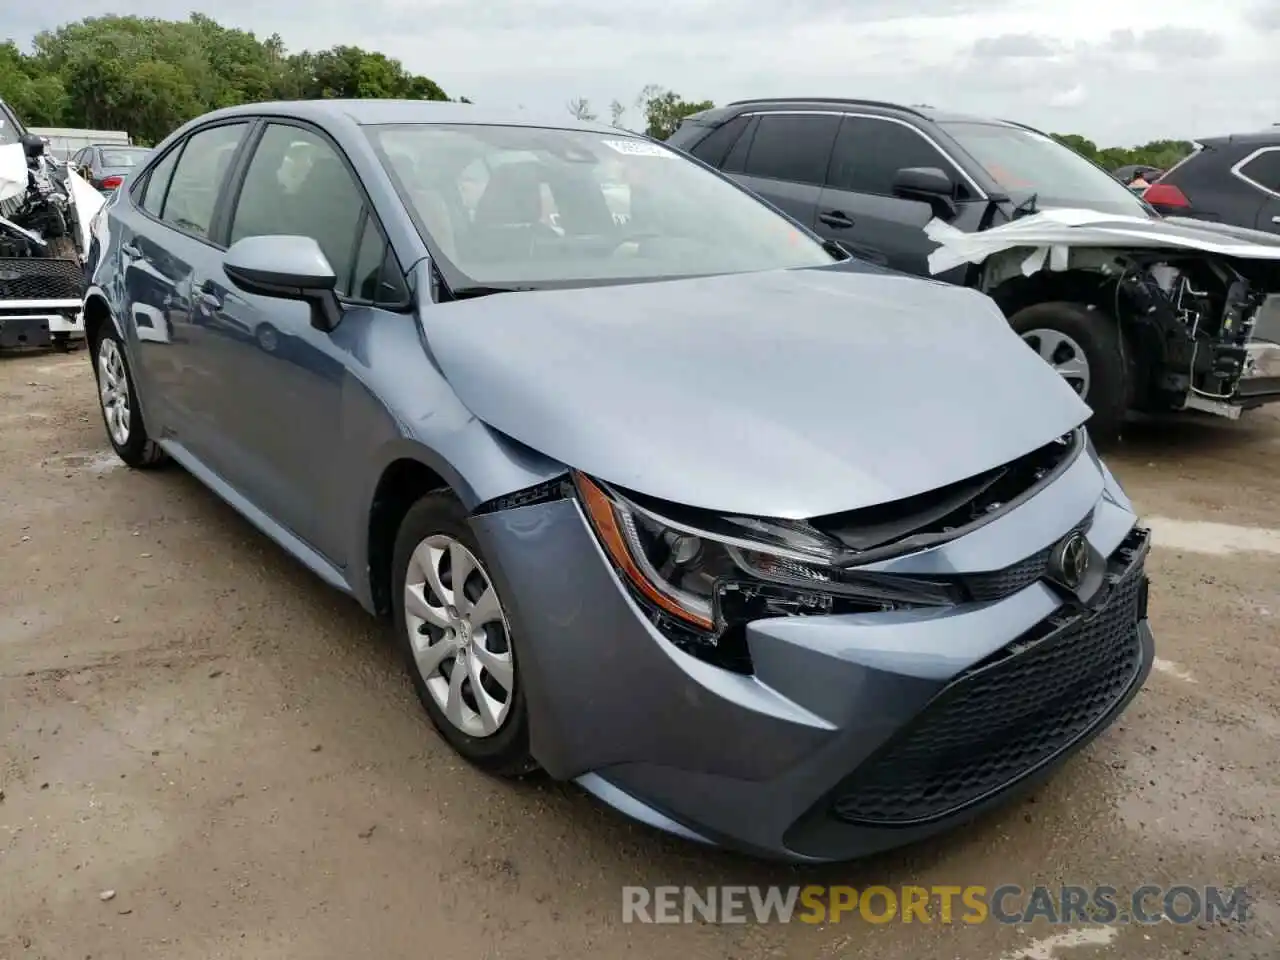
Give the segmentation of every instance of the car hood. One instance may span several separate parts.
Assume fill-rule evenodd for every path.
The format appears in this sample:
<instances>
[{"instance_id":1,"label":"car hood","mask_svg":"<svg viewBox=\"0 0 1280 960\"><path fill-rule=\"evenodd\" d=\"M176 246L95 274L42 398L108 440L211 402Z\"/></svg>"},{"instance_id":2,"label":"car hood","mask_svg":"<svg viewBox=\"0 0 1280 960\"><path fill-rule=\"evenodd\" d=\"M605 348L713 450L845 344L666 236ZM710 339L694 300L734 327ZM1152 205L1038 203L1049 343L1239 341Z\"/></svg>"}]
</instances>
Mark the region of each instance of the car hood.
<instances>
[{"instance_id":1,"label":"car hood","mask_svg":"<svg viewBox=\"0 0 1280 960\"><path fill-rule=\"evenodd\" d=\"M430 350L459 398L482 422L552 458L624 488L685 505L784 518L817 516L897 500L981 473L1039 447L1084 422L1090 411L1071 389L1014 334L992 301L972 290L900 275L813 269L498 295L424 307L423 319Z\"/></svg>"}]
</instances>

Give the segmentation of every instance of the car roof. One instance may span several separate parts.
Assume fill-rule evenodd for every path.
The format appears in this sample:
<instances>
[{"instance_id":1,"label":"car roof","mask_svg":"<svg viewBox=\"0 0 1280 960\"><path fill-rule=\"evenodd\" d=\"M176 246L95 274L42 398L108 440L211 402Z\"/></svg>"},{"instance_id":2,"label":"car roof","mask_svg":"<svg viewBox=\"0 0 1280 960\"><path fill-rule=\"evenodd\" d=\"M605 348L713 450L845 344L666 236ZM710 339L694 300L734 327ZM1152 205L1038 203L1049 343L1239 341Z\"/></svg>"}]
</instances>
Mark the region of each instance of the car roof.
<instances>
[{"instance_id":1,"label":"car roof","mask_svg":"<svg viewBox=\"0 0 1280 960\"><path fill-rule=\"evenodd\" d=\"M1007 121L946 110L927 105L910 105L884 101L854 98L810 97L784 97L780 98L766 98L736 101L726 105L739 113L750 107L790 109L865 109L877 112L913 114L923 119L938 123L959 122L987 123L995 125L1022 126Z\"/></svg>"},{"instance_id":2,"label":"car roof","mask_svg":"<svg viewBox=\"0 0 1280 960\"><path fill-rule=\"evenodd\" d=\"M342 119L361 125L438 123L542 127L597 132L610 132L622 136L636 135L600 122L580 120L571 116L548 116L517 109L493 108L458 102L380 99L324 99L299 101L280 101L240 105L215 111L200 117L202 121L248 115L274 115L312 121L321 124Z\"/></svg>"},{"instance_id":3,"label":"car roof","mask_svg":"<svg viewBox=\"0 0 1280 960\"><path fill-rule=\"evenodd\" d=\"M1218 147L1229 145L1260 146L1280 145L1280 124L1266 129L1242 133L1228 134L1205 138L1197 138L1196 142L1205 146Z\"/></svg>"}]
</instances>

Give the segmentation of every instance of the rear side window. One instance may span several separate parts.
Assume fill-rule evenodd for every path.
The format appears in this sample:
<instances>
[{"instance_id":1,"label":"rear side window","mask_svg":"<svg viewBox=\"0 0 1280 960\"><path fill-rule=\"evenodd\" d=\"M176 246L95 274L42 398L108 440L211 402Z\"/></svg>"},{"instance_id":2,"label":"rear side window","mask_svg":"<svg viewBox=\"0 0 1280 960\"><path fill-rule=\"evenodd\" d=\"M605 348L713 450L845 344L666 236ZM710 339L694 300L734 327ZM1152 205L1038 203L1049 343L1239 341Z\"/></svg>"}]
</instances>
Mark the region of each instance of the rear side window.
<instances>
[{"instance_id":1,"label":"rear side window","mask_svg":"<svg viewBox=\"0 0 1280 960\"><path fill-rule=\"evenodd\" d=\"M840 121L839 116L827 115L766 114L761 116L746 161L744 172L748 175L802 183L822 185Z\"/></svg>"},{"instance_id":2,"label":"rear side window","mask_svg":"<svg viewBox=\"0 0 1280 960\"><path fill-rule=\"evenodd\" d=\"M208 238L217 199L228 168L249 124L240 122L203 129L189 138L174 170L160 217L182 230L200 238Z\"/></svg>"},{"instance_id":3,"label":"rear side window","mask_svg":"<svg viewBox=\"0 0 1280 960\"><path fill-rule=\"evenodd\" d=\"M151 171L146 183L140 204L143 210L155 217L160 216L170 180L182 148L178 146L168 152Z\"/></svg>"},{"instance_id":4,"label":"rear side window","mask_svg":"<svg viewBox=\"0 0 1280 960\"><path fill-rule=\"evenodd\" d=\"M750 117L739 116L715 129L689 151L697 158L710 165L718 168L722 166L729 152L737 142L748 125Z\"/></svg>"},{"instance_id":5,"label":"rear side window","mask_svg":"<svg viewBox=\"0 0 1280 960\"><path fill-rule=\"evenodd\" d=\"M1254 184L1273 193L1280 193L1280 147L1276 147L1256 155L1240 168L1240 173Z\"/></svg>"},{"instance_id":6,"label":"rear side window","mask_svg":"<svg viewBox=\"0 0 1280 960\"><path fill-rule=\"evenodd\" d=\"M828 184L835 189L882 196L893 196L892 186L897 171L902 168L923 167L938 168L956 181L955 165L915 130L896 122L874 118L849 116L845 118L841 126L831 161Z\"/></svg>"}]
</instances>

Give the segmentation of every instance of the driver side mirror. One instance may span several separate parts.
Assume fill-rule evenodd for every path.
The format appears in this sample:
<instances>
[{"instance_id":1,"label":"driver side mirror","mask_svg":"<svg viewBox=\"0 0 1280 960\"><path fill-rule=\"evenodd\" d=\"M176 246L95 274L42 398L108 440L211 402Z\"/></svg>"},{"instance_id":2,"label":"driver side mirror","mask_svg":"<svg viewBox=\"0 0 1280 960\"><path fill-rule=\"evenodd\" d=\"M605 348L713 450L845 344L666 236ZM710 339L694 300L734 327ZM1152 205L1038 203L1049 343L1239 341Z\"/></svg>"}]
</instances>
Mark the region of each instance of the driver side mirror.
<instances>
[{"instance_id":1,"label":"driver side mirror","mask_svg":"<svg viewBox=\"0 0 1280 960\"><path fill-rule=\"evenodd\" d=\"M942 169L934 167L899 168L895 175L892 186L894 195L904 199L924 201L933 207L935 215L942 219L952 219L958 211L956 200L957 191L954 182Z\"/></svg>"},{"instance_id":2,"label":"driver side mirror","mask_svg":"<svg viewBox=\"0 0 1280 960\"><path fill-rule=\"evenodd\" d=\"M261 296L306 302L311 307L311 325L316 329L327 333L335 329L342 317L342 308L335 291L337 280L335 272L317 242L309 236L249 236L236 242L224 254L223 267L228 278L245 292Z\"/></svg>"}]
</instances>

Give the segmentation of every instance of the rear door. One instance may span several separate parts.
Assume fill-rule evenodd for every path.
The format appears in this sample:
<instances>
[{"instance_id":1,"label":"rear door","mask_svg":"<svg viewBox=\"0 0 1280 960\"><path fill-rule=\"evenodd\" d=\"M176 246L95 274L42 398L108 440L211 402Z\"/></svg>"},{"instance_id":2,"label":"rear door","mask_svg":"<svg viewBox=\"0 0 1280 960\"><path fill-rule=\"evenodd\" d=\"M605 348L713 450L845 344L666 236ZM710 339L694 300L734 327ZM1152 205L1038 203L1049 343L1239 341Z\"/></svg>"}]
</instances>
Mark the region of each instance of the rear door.
<instances>
[{"instance_id":1,"label":"rear door","mask_svg":"<svg viewBox=\"0 0 1280 960\"><path fill-rule=\"evenodd\" d=\"M1259 149L1235 167L1234 174L1255 192L1259 202L1254 225L1256 229L1280 234L1280 145Z\"/></svg>"},{"instance_id":2,"label":"rear door","mask_svg":"<svg viewBox=\"0 0 1280 960\"><path fill-rule=\"evenodd\" d=\"M743 144L741 136L729 151L729 158L740 154L743 165L740 173L726 160L723 168L745 186L811 229L815 227L819 199L828 163L840 124L840 115L832 113L766 113L758 116L748 144Z\"/></svg>"},{"instance_id":3,"label":"rear door","mask_svg":"<svg viewBox=\"0 0 1280 960\"><path fill-rule=\"evenodd\" d=\"M243 120L202 127L168 149L133 191L133 204L119 215L121 265L125 283L125 303L131 320L134 366L146 397L148 423L159 436L175 439L203 461L211 456L217 428L205 414L208 385L200 355L207 343L205 312L195 293L195 279L203 261L221 256L210 236L217 199L224 186L233 159L251 124Z\"/></svg>"},{"instance_id":4,"label":"rear door","mask_svg":"<svg viewBox=\"0 0 1280 960\"><path fill-rule=\"evenodd\" d=\"M923 231L935 214L930 203L893 196L892 186L896 172L904 167L934 167L951 177L963 212L965 202L977 198L977 192L950 156L915 127L896 119L864 115L847 115L840 126L819 203L816 230L823 236L841 242L860 257L912 274L929 276L927 257L937 246Z\"/></svg>"}]
</instances>

